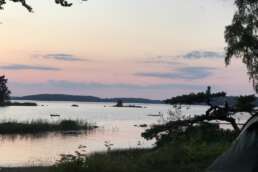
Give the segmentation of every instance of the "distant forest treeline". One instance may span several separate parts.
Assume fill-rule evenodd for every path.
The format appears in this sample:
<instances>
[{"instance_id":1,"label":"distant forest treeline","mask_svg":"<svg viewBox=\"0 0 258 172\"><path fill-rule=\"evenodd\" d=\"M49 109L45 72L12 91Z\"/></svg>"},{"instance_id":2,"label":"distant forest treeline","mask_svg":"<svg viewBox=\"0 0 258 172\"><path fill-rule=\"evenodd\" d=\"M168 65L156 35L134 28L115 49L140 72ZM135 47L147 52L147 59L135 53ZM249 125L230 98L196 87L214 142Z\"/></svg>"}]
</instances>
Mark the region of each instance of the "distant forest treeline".
<instances>
[{"instance_id":1,"label":"distant forest treeline","mask_svg":"<svg viewBox=\"0 0 258 172\"><path fill-rule=\"evenodd\" d=\"M164 103L160 100L155 100L140 98L101 98L93 96L85 96L75 95L57 94L40 94L36 95L31 95L19 97L11 97L12 100L24 100L43 101L69 101L88 102L118 102L116 101L121 100L125 103L153 103L155 104Z\"/></svg>"},{"instance_id":2,"label":"distant forest treeline","mask_svg":"<svg viewBox=\"0 0 258 172\"><path fill-rule=\"evenodd\" d=\"M173 97L164 101L165 103L170 104L177 104L196 105L203 105L207 104L207 93L203 92L198 92L200 93L194 93L186 94L179 96ZM241 98L246 97L244 96L227 96L225 92L219 92L211 94L210 95L210 102L215 105L224 105L226 101L228 104L228 105L232 106L236 105L239 100L242 100L238 98ZM254 103L257 107L258 105L258 98L254 96ZM245 96L247 97L251 97L253 96Z\"/></svg>"},{"instance_id":3,"label":"distant forest treeline","mask_svg":"<svg viewBox=\"0 0 258 172\"><path fill-rule=\"evenodd\" d=\"M204 103L206 102L208 98L207 93L203 92L198 92L200 93L194 93L186 94L179 96L174 97L170 99L165 100L165 103L172 104L197 104ZM209 98L214 98L225 97L226 95L226 93L224 92L218 92L209 95Z\"/></svg>"}]
</instances>

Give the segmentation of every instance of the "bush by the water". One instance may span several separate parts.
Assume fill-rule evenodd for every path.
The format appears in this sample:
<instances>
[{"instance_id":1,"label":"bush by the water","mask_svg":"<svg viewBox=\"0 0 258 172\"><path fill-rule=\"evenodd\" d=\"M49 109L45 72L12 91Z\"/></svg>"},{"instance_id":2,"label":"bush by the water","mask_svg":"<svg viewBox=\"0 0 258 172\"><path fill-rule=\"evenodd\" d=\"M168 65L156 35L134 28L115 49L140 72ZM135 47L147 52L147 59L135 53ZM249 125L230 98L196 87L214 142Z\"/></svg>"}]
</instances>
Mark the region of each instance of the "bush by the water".
<instances>
[{"instance_id":1,"label":"bush by the water","mask_svg":"<svg viewBox=\"0 0 258 172\"><path fill-rule=\"evenodd\" d=\"M209 124L204 124L202 125L188 128L185 132L169 140L164 144L162 146L151 149L140 149L118 150L109 151L90 155L77 154L71 158L63 158L57 165L53 167L53 171L58 172L133 172L164 172L168 171L175 172L202 172L221 154L230 146L231 142L235 139L236 135L235 131L224 130Z\"/></svg>"},{"instance_id":2,"label":"bush by the water","mask_svg":"<svg viewBox=\"0 0 258 172\"><path fill-rule=\"evenodd\" d=\"M63 120L58 122L50 123L51 122L41 120L37 120L37 121L26 122L8 121L4 122L4 121L0 123L0 134L34 134L46 132L64 131L75 130L89 130L97 127L93 125L86 122L74 120Z\"/></svg>"}]
</instances>

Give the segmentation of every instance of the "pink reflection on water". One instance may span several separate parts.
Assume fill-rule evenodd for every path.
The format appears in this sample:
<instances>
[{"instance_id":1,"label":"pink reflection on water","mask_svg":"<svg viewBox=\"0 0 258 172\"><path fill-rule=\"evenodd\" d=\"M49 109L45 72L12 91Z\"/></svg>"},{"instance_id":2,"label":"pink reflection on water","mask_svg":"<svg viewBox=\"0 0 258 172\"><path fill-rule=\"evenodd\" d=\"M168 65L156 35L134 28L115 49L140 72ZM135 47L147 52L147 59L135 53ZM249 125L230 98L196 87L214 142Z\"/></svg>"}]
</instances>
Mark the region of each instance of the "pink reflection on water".
<instances>
[{"instance_id":1,"label":"pink reflection on water","mask_svg":"<svg viewBox=\"0 0 258 172\"><path fill-rule=\"evenodd\" d=\"M109 142L113 144L112 149L135 148L143 148L151 147L154 143L154 141L147 141L142 138L140 134L144 129L136 127L132 123L117 121L109 124L99 128L95 131L89 132L86 134L74 135L50 134L43 136L36 137L30 136L25 137L19 136L0 136L0 150L1 154L0 159L0 166L15 166L38 165L49 165L54 163L60 158L60 154L73 154L77 150L80 145L86 146L86 153L89 154L95 152L103 151L107 151L107 147L105 145L105 141Z\"/></svg>"}]
</instances>

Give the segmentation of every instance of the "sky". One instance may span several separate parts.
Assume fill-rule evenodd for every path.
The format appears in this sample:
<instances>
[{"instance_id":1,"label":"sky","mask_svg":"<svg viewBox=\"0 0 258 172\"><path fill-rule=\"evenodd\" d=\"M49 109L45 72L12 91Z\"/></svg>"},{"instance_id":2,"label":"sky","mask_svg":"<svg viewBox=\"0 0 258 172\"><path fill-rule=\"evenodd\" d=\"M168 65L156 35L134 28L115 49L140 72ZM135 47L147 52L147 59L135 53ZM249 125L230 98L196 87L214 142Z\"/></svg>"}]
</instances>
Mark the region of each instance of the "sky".
<instances>
[{"instance_id":1,"label":"sky","mask_svg":"<svg viewBox=\"0 0 258 172\"><path fill-rule=\"evenodd\" d=\"M226 45L224 39L224 27L230 24L235 9L233 0L141 0L88 0L87 2L75 1L72 7L66 9L54 4L54 0L47 0L41 1L31 0L27 2L32 5L35 13L30 13L16 3L11 2L6 5L4 10L0 11L0 74L4 74L9 80L8 84L14 96L43 93L57 93L98 96L103 97L139 97L157 99L163 99L182 94L193 92L204 91L208 85L212 86L213 91L226 91L228 95L253 94L252 84L248 77L246 67L242 64L241 59L233 59L229 66L225 66L224 59L224 49Z\"/></svg>"}]
</instances>

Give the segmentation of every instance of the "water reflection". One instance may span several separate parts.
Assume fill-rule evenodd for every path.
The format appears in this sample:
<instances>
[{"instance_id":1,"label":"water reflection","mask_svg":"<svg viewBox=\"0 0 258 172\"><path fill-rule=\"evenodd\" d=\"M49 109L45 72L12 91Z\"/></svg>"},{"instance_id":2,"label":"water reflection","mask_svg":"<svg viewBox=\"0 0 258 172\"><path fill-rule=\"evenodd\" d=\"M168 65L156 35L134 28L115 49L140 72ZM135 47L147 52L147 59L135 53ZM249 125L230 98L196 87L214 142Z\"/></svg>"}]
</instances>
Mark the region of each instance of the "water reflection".
<instances>
[{"instance_id":1,"label":"water reflection","mask_svg":"<svg viewBox=\"0 0 258 172\"><path fill-rule=\"evenodd\" d=\"M114 149L151 147L154 143L154 141L147 141L142 138L140 134L143 130L142 128L134 127L133 125L129 125L121 121L121 126L117 126L101 127L95 130L78 134L49 133L42 134L38 135L1 135L0 138L0 166L15 166L38 165L50 165L59 160L61 154L74 154L74 151L76 151L80 145L87 146L86 152L85 153L89 154L98 151L106 151L111 148ZM108 143L109 147L106 147Z\"/></svg>"},{"instance_id":2,"label":"water reflection","mask_svg":"<svg viewBox=\"0 0 258 172\"><path fill-rule=\"evenodd\" d=\"M54 137L56 137L64 139L72 137L80 137L80 135L89 135L94 134L97 132L103 132L104 128L103 127L99 129L95 129L87 131L74 131L56 132L48 132L33 134L1 134L0 137L0 142L14 142L18 140L29 140L42 139L46 139Z\"/></svg>"}]
</instances>

